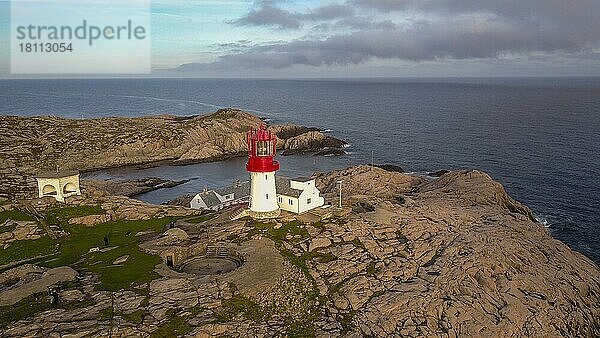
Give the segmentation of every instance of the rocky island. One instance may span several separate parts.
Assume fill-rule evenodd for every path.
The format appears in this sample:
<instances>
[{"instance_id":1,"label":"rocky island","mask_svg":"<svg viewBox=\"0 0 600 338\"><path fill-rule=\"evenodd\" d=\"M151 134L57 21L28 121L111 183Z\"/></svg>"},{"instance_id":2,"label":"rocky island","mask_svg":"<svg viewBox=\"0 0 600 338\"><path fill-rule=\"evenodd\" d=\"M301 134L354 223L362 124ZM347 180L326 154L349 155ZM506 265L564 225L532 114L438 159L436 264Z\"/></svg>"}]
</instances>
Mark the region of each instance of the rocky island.
<instances>
[{"instance_id":1,"label":"rocky island","mask_svg":"<svg viewBox=\"0 0 600 338\"><path fill-rule=\"evenodd\" d=\"M55 117L30 117L0 116L0 197L6 198L10 196L29 197L36 187L32 176L40 171L57 169L91 171L106 168L166 164L180 165L220 160L245 154L247 150L245 139L247 130L264 122L258 117L238 109L222 109L208 115L183 117L169 116L154 116L130 118L119 117L78 120ZM288 124L269 126L279 137L278 148L294 154L304 152L338 149L346 143L327 135L317 129Z\"/></svg>"},{"instance_id":2,"label":"rocky island","mask_svg":"<svg viewBox=\"0 0 600 338\"><path fill-rule=\"evenodd\" d=\"M322 208L298 215L284 212L275 220L233 219L238 210L234 206L217 213L194 210L179 206L154 206L123 196L115 196L98 184L83 185L82 196L71 196L62 204L49 197L40 199L11 196L0 203L0 336L188 337L253 336L325 337L402 336L420 337L497 336L537 336L600 337L600 269L591 260L554 239L542 225L536 222L529 208L510 197L489 175L476 170L439 173L439 178L403 174L399 168L358 166L313 176L327 201L338 201L337 181L344 180L343 207ZM78 142L40 140L1 144L4 168L22 168L28 172L44 161L67 163L89 169L118 165L145 164L165 160L175 162L215 159L243 152L245 128L260 121L240 111L224 111L206 120L166 118L164 124L211 123L218 130L237 130L227 121L233 114L247 122L239 127L239 138L225 138L196 131L180 135L177 127L167 132L145 130L150 139L108 138L103 143L115 157L101 149L88 150ZM272 127L284 129L280 149L313 149L340 144L316 131L301 132L302 127ZM4 118L1 125L15 138L44 130L15 129ZM189 134L207 144L188 141ZM51 118L39 118L40 125ZM163 118L147 118L155 122Z\"/></svg>"}]
</instances>

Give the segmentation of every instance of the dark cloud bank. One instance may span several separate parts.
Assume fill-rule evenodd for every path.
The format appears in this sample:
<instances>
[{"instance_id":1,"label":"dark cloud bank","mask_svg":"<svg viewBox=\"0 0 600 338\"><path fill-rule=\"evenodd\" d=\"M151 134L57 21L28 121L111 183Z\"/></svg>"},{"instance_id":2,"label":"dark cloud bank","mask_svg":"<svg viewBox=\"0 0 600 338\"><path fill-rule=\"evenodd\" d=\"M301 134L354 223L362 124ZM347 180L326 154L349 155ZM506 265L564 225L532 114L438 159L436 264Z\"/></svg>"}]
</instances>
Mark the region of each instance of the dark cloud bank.
<instances>
[{"instance_id":1,"label":"dark cloud bank","mask_svg":"<svg viewBox=\"0 0 600 338\"><path fill-rule=\"evenodd\" d=\"M594 52L600 45L600 0L510 0L498 1L464 0L353 0L344 4L330 4L301 13L282 9L275 0L256 2L255 6L247 15L229 23L240 26L266 26L274 29L295 30L308 24L315 25L315 31L330 31L324 38L307 38L293 41L251 46L244 50L221 56L217 62L202 64L188 64L178 67L182 71L213 71L237 69L279 69L300 65L314 66L360 64L375 58L420 61L478 59L493 59L514 55L524 55L538 53L563 55ZM383 13L412 13L425 20L397 22L375 19ZM342 33L338 30L343 27L348 28Z\"/></svg>"}]
</instances>

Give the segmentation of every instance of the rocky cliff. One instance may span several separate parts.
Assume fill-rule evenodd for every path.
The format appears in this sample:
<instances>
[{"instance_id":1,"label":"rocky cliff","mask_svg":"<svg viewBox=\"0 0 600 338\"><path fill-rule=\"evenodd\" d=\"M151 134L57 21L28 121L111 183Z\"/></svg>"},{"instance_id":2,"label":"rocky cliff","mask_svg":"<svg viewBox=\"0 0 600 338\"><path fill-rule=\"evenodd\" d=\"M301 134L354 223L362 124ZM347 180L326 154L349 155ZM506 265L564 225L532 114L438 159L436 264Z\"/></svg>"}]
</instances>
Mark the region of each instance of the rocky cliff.
<instances>
[{"instance_id":1,"label":"rocky cliff","mask_svg":"<svg viewBox=\"0 0 600 338\"><path fill-rule=\"evenodd\" d=\"M174 164L183 164L206 161L213 161L239 155L246 151L245 133L263 123L258 117L242 111L233 109L223 109L209 115L193 117L155 116L132 118L121 117L79 120L54 117L26 117L0 116L0 193L10 196L25 191L33 191L34 183L30 175L43 170L55 170L57 165L62 169L72 169L87 171L103 168L147 164L164 161ZM315 129L292 125L270 127L278 133L279 139L278 148L299 151L312 151L330 147L340 147L344 142L326 135Z\"/></svg>"}]
</instances>

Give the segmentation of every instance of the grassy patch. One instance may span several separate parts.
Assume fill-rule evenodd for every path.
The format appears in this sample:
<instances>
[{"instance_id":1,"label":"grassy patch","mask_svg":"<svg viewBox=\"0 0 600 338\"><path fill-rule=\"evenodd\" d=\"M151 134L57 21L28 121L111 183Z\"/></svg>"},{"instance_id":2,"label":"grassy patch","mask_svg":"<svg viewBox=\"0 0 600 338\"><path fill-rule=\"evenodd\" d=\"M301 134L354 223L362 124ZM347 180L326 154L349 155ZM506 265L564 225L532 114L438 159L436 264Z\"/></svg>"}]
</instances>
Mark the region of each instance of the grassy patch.
<instances>
[{"instance_id":1,"label":"grassy patch","mask_svg":"<svg viewBox=\"0 0 600 338\"><path fill-rule=\"evenodd\" d=\"M304 320L300 321L297 321L287 324L287 337L293 338L298 337L298 338L302 337L315 337L315 332L314 323L309 320Z\"/></svg>"},{"instance_id":2,"label":"grassy patch","mask_svg":"<svg viewBox=\"0 0 600 338\"><path fill-rule=\"evenodd\" d=\"M376 267L374 262L372 262L367 266L366 273L367 271L367 276L373 276L377 271Z\"/></svg>"},{"instance_id":3,"label":"grassy patch","mask_svg":"<svg viewBox=\"0 0 600 338\"><path fill-rule=\"evenodd\" d=\"M0 265L2 265L35 257L37 256L50 254L55 251L55 242L47 236L34 240L17 241L10 243L10 245L7 249L0 248Z\"/></svg>"},{"instance_id":4,"label":"grassy patch","mask_svg":"<svg viewBox=\"0 0 600 338\"><path fill-rule=\"evenodd\" d=\"M223 310L215 314L219 322L226 322L231 320L240 314L250 320L257 322L265 319L269 316L268 312L255 302L241 295L234 295L232 298L222 301Z\"/></svg>"},{"instance_id":5,"label":"grassy patch","mask_svg":"<svg viewBox=\"0 0 600 338\"><path fill-rule=\"evenodd\" d=\"M327 252L328 253L319 253L315 258L318 262L323 263L328 263L337 260L337 257L331 253Z\"/></svg>"},{"instance_id":6,"label":"grassy patch","mask_svg":"<svg viewBox=\"0 0 600 338\"><path fill-rule=\"evenodd\" d=\"M105 309L99 311L98 318L101 321L105 321L112 320L114 316L114 311L112 306Z\"/></svg>"},{"instance_id":7,"label":"grassy patch","mask_svg":"<svg viewBox=\"0 0 600 338\"><path fill-rule=\"evenodd\" d=\"M16 229L16 223L15 225L14 223L7 226L0 226L0 233L12 232L12 231Z\"/></svg>"},{"instance_id":8,"label":"grassy patch","mask_svg":"<svg viewBox=\"0 0 600 338\"><path fill-rule=\"evenodd\" d=\"M121 317L128 322L135 324L142 324L144 317L149 313L145 310L142 309L128 314L122 314Z\"/></svg>"},{"instance_id":9,"label":"grassy patch","mask_svg":"<svg viewBox=\"0 0 600 338\"><path fill-rule=\"evenodd\" d=\"M65 303L60 303L55 306L49 303L46 292L38 293L25 298L13 305L9 306L0 307L0 328L6 327L10 323L23 319L32 317L40 313L51 309L58 308L69 310L79 309L96 304L91 298L87 298L81 301L76 301Z\"/></svg>"},{"instance_id":10,"label":"grassy patch","mask_svg":"<svg viewBox=\"0 0 600 338\"><path fill-rule=\"evenodd\" d=\"M249 237L259 233L263 233L267 237L271 239L276 243L280 243L285 240L286 240L286 236L290 235L295 237L298 236L301 238L295 238L289 241L292 242L296 242L304 240L310 237L306 228L302 227L303 223L299 221L294 221L287 223L283 224L280 228L276 229L274 228L274 224L268 223L257 222L253 222L249 225L253 228L250 232Z\"/></svg>"},{"instance_id":11,"label":"grassy patch","mask_svg":"<svg viewBox=\"0 0 600 338\"><path fill-rule=\"evenodd\" d=\"M156 338L163 337L167 338L183 336L191 331L192 327L186 322L185 318L176 314L174 310L168 310L167 315L171 318L166 322L159 326L157 330L153 332L150 336L152 338Z\"/></svg>"},{"instance_id":12,"label":"grassy patch","mask_svg":"<svg viewBox=\"0 0 600 338\"><path fill-rule=\"evenodd\" d=\"M38 293L23 299L17 303L11 306L0 307L0 327L4 327L12 322L31 317L37 314L52 308L52 306L45 297L47 293Z\"/></svg>"},{"instance_id":13,"label":"grassy patch","mask_svg":"<svg viewBox=\"0 0 600 338\"><path fill-rule=\"evenodd\" d=\"M185 222L196 224L204 222L214 218L219 214L216 213L210 213L195 217L194 217L187 219L185 219Z\"/></svg>"},{"instance_id":14,"label":"grassy patch","mask_svg":"<svg viewBox=\"0 0 600 338\"><path fill-rule=\"evenodd\" d=\"M79 206L75 206L62 208L55 208L48 210L45 216L45 219L48 224L59 225L67 225L70 218L80 217L84 216L93 215L100 215L105 213L105 212L100 205L83 205Z\"/></svg>"},{"instance_id":15,"label":"grassy patch","mask_svg":"<svg viewBox=\"0 0 600 338\"><path fill-rule=\"evenodd\" d=\"M356 238L351 241L351 242L354 246L358 248L365 249L365 247L363 243L357 238Z\"/></svg>"},{"instance_id":16,"label":"grassy patch","mask_svg":"<svg viewBox=\"0 0 600 338\"><path fill-rule=\"evenodd\" d=\"M340 323L342 327L342 334L345 334L353 330L354 326L355 326L353 322L356 312L357 311L351 310L350 312L338 315L338 320Z\"/></svg>"},{"instance_id":17,"label":"grassy patch","mask_svg":"<svg viewBox=\"0 0 600 338\"><path fill-rule=\"evenodd\" d=\"M357 272L355 272L344 278L344 279L337 283L331 286L330 289L329 288L331 294L339 292L345 283L361 274Z\"/></svg>"},{"instance_id":18,"label":"grassy patch","mask_svg":"<svg viewBox=\"0 0 600 338\"><path fill-rule=\"evenodd\" d=\"M34 221L36 220L34 216L17 209L12 209L14 210L7 210L0 212L0 223L4 223L7 219L10 219L16 221Z\"/></svg>"},{"instance_id":19,"label":"grassy patch","mask_svg":"<svg viewBox=\"0 0 600 338\"><path fill-rule=\"evenodd\" d=\"M75 225L62 225L71 235L62 239L59 252L56 256L41 264L49 267L53 267L72 264L79 261L82 257L86 258L78 265L100 275L100 289L112 291L132 288L132 283L143 284L157 277L153 270L155 265L161 262L160 257L147 254L139 250L138 241L134 234L141 231L152 230L159 232L163 230L165 225L172 221L172 218L164 218L139 221L119 221L109 222L91 227ZM104 237L109 238L109 247L114 247L113 249L103 252L88 253L90 249L95 247L104 248ZM119 266L112 264L117 258L129 254L127 261Z\"/></svg>"}]
</instances>

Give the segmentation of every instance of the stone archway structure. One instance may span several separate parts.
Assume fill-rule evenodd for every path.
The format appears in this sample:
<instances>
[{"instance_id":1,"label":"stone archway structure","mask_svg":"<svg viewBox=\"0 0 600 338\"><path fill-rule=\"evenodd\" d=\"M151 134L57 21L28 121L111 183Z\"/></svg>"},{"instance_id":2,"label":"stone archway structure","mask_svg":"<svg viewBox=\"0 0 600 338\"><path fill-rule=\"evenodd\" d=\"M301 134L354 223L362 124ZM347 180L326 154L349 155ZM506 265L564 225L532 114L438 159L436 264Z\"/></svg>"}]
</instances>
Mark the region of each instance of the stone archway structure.
<instances>
[{"instance_id":1,"label":"stone archway structure","mask_svg":"<svg viewBox=\"0 0 600 338\"><path fill-rule=\"evenodd\" d=\"M66 197L77 195L81 195L80 188L80 176L78 171L58 171L56 172L52 172L42 173L36 176L36 178L38 185L38 195L40 198L45 197L52 197L63 203Z\"/></svg>"}]
</instances>

